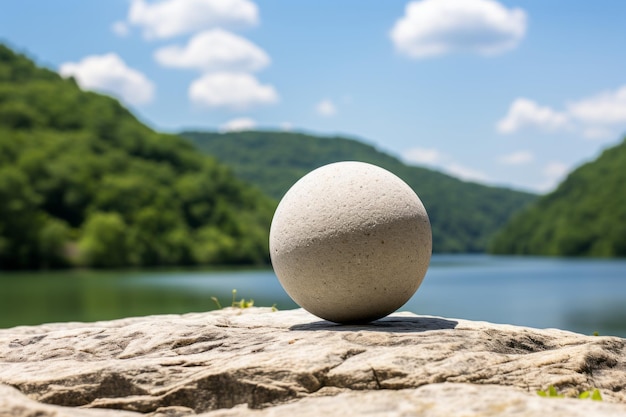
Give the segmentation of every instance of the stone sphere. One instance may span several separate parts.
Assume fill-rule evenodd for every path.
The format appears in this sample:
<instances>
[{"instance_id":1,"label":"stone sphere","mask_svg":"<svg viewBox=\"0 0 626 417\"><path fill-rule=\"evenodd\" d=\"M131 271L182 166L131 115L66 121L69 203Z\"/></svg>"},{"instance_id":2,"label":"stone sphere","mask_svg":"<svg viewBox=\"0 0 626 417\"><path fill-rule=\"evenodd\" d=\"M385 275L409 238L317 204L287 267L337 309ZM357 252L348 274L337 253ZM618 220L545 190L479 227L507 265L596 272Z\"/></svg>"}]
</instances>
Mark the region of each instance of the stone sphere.
<instances>
[{"instance_id":1,"label":"stone sphere","mask_svg":"<svg viewBox=\"0 0 626 417\"><path fill-rule=\"evenodd\" d=\"M406 183L390 172L371 164L347 161L330 164L310 172L294 184L281 200L274 215L270 230L270 254L274 270L281 284L290 297L303 308L320 318L339 323L365 323L388 315L406 303L419 287L426 273L431 258L432 240L430 224L427 213L420 199Z\"/></svg>"}]
</instances>

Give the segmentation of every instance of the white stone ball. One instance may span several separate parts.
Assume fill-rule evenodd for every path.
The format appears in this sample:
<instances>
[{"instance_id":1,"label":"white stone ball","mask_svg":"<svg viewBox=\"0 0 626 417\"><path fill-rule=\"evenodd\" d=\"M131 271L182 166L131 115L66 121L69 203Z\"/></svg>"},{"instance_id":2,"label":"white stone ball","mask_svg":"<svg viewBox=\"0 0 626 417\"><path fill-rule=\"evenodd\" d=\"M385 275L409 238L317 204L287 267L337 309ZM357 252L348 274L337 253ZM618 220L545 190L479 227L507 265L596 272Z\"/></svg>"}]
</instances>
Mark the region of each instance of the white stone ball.
<instances>
[{"instance_id":1,"label":"white stone ball","mask_svg":"<svg viewBox=\"0 0 626 417\"><path fill-rule=\"evenodd\" d=\"M392 313L410 299L422 282L430 261L432 246L431 228L427 213L420 199L408 185L392 173L374 165L360 162L338 162L321 167L307 174L294 184L281 200L274 215L270 230L270 254L274 270L283 288L296 303L314 315L338 323L362 323L372 321Z\"/></svg>"}]
</instances>

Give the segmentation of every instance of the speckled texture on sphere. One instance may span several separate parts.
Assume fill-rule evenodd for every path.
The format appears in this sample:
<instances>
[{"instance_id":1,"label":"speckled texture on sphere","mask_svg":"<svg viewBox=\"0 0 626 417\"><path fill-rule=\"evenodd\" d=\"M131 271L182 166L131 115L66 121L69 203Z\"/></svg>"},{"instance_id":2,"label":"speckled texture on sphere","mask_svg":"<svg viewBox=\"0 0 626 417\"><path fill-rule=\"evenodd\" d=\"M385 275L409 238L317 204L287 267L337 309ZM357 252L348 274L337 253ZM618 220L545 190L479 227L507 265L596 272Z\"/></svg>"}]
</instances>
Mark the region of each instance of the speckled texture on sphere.
<instances>
[{"instance_id":1,"label":"speckled texture on sphere","mask_svg":"<svg viewBox=\"0 0 626 417\"><path fill-rule=\"evenodd\" d=\"M293 300L305 309L321 318L340 323L367 322L386 316L402 306L415 293L425 276L431 256L432 242L430 223L425 208L413 190L395 175L377 166L360 162L337 162L314 170L296 182L283 198L275 212L270 231L270 251L273 267L283 287Z\"/></svg>"}]
</instances>

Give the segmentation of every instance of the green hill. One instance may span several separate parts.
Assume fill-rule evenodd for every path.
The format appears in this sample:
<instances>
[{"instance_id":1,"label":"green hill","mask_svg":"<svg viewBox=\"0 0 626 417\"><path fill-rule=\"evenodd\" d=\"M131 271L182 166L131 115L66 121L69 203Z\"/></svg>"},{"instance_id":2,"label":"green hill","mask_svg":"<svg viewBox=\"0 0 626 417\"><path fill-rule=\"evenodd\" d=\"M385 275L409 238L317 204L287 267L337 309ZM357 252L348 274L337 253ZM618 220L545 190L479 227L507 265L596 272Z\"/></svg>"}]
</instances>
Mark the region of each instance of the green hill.
<instances>
[{"instance_id":1,"label":"green hill","mask_svg":"<svg viewBox=\"0 0 626 417\"><path fill-rule=\"evenodd\" d=\"M489 240L499 227L505 224L512 214L534 199L535 195L495 187L491 187L463 181L433 170L406 165L395 158L359 141L339 137L325 138L298 133L261 131L228 133L186 132L181 134L192 141L198 148L228 164L241 178L254 184L268 194L278 199L302 176L313 169L326 164L343 160L355 160L372 163L385 168L405 180L417 193L428 210L433 230L433 246L435 252L485 252Z\"/></svg>"},{"instance_id":2,"label":"green hill","mask_svg":"<svg viewBox=\"0 0 626 417\"><path fill-rule=\"evenodd\" d=\"M236 178L226 167L198 151L187 141L176 136L159 134L142 124L113 98L81 91L73 79L63 79L56 73L36 66L27 58L0 44L0 269L55 267L77 265L104 267L187 264L260 263L268 261L268 230L275 202Z\"/></svg>"},{"instance_id":3,"label":"green hill","mask_svg":"<svg viewBox=\"0 0 626 417\"><path fill-rule=\"evenodd\" d=\"M522 254L568 256L592 256L603 257L626 256L626 138L621 144L606 150L594 161L583 165L570 173L554 192L542 197L522 212L515 216L495 238L490 248L491 252L499 254Z\"/></svg>"}]
</instances>

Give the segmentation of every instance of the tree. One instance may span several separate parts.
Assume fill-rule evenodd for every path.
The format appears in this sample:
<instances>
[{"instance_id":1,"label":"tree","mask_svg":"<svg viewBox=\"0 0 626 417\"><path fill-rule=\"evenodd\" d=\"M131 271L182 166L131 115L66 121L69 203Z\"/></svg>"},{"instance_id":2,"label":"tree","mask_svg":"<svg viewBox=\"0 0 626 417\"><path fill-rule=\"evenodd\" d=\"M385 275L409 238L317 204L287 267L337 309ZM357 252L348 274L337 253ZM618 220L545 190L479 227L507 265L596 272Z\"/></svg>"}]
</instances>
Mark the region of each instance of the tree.
<instances>
[{"instance_id":1,"label":"tree","mask_svg":"<svg viewBox=\"0 0 626 417\"><path fill-rule=\"evenodd\" d=\"M119 213L94 212L88 218L83 227L83 233L78 245L80 253L79 258L81 264L97 267L118 267L128 265L129 253L129 247L126 236L127 230L127 226Z\"/></svg>"}]
</instances>

